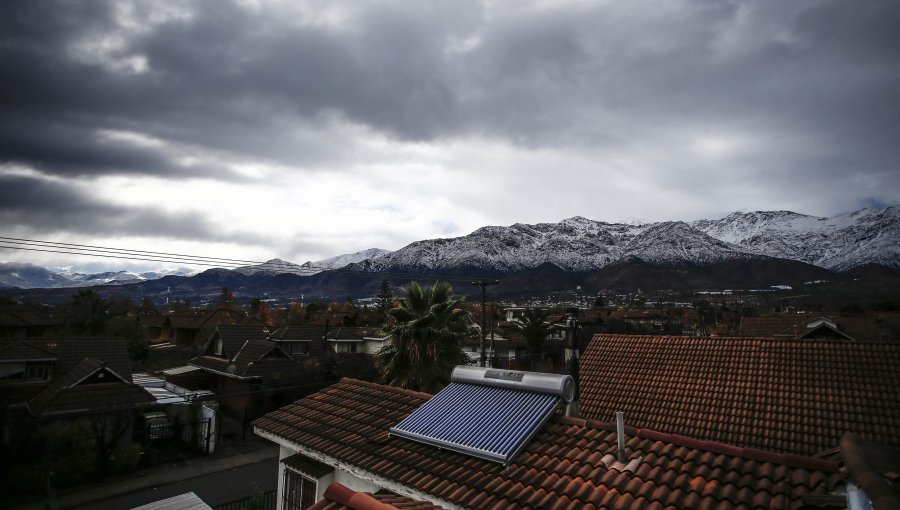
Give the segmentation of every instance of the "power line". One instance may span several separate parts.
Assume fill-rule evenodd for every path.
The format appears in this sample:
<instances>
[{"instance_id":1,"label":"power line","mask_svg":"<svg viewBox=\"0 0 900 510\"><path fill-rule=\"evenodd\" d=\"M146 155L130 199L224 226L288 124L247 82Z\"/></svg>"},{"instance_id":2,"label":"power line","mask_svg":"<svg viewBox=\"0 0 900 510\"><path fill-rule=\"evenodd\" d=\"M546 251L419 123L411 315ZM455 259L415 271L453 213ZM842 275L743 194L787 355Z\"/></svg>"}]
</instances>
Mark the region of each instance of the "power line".
<instances>
[{"instance_id":1,"label":"power line","mask_svg":"<svg viewBox=\"0 0 900 510\"><path fill-rule=\"evenodd\" d=\"M346 268L333 268L308 264L302 266L285 262L265 262L217 257L209 257L175 253L125 249L119 248L47 241L0 236L0 249L7 249L116 259L179 264L234 270L253 265L262 266L275 271L282 270L286 273L298 274L302 276L310 276L326 271L332 274L341 274L372 277L413 278L434 278L444 280L471 281L473 277L436 274L425 274L390 271L365 271Z\"/></svg>"}]
</instances>

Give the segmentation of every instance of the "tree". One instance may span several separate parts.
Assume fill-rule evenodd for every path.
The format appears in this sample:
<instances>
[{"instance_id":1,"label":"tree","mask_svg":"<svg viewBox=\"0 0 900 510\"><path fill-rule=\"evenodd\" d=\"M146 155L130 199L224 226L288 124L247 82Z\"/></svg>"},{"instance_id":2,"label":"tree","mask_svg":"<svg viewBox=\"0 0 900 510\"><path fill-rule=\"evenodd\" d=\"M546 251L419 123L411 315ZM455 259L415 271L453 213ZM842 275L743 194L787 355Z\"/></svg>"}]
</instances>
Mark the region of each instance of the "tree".
<instances>
[{"instance_id":1,"label":"tree","mask_svg":"<svg viewBox=\"0 0 900 510\"><path fill-rule=\"evenodd\" d=\"M375 309L377 314L377 318L379 322L383 323L387 316L389 310L392 308L393 298L391 291L390 285L387 279L382 279L379 291L376 297Z\"/></svg>"},{"instance_id":2,"label":"tree","mask_svg":"<svg viewBox=\"0 0 900 510\"><path fill-rule=\"evenodd\" d=\"M81 289L66 303L64 312L66 329L77 335L97 335L102 331L107 320L110 303L104 299L95 291L91 289Z\"/></svg>"},{"instance_id":3,"label":"tree","mask_svg":"<svg viewBox=\"0 0 900 510\"><path fill-rule=\"evenodd\" d=\"M235 301L235 297L228 287L223 287L218 301L220 305L228 306Z\"/></svg>"},{"instance_id":4,"label":"tree","mask_svg":"<svg viewBox=\"0 0 900 510\"><path fill-rule=\"evenodd\" d=\"M381 349L376 358L376 367L390 385L421 391L435 393L449 382L451 372L455 366L468 363L468 358L461 348L461 339L474 332L474 326L468 321L463 299L453 295L453 289L447 283L439 283L429 287L423 287L414 282L405 287L407 298L400 301L400 307L389 309L388 316L395 318L395 324L382 331L392 337L392 344Z\"/></svg>"},{"instance_id":5,"label":"tree","mask_svg":"<svg viewBox=\"0 0 900 510\"><path fill-rule=\"evenodd\" d=\"M544 363L545 347L546 340L554 329L546 322L547 312L538 308L530 308L526 309L522 317L510 321L510 328L524 337L529 347L530 354L539 358L539 362L542 367Z\"/></svg>"}]
</instances>

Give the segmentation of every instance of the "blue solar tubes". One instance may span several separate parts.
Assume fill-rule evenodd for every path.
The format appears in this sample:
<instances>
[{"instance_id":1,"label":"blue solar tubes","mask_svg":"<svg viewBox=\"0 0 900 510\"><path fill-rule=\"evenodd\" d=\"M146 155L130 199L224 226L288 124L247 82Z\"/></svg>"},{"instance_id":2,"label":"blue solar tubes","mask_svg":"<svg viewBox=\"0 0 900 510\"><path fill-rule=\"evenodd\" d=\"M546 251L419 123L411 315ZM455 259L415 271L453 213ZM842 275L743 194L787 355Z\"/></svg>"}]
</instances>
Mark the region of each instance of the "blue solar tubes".
<instances>
[{"instance_id":1,"label":"blue solar tubes","mask_svg":"<svg viewBox=\"0 0 900 510\"><path fill-rule=\"evenodd\" d=\"M505 464L509 463L524 447L566 396L555 392L535 391L532 386L522 385L520 389L506 382L499 385L487 370L468 367L459 367L467 372L465 377L454 377L468 382L454 381L390 430L393 435ZM481 371L486 375L481 383L473 382L472 370ZM571 382L570 376L551 376L559 378L567 378Z\"/></svg>"}]
</instances>

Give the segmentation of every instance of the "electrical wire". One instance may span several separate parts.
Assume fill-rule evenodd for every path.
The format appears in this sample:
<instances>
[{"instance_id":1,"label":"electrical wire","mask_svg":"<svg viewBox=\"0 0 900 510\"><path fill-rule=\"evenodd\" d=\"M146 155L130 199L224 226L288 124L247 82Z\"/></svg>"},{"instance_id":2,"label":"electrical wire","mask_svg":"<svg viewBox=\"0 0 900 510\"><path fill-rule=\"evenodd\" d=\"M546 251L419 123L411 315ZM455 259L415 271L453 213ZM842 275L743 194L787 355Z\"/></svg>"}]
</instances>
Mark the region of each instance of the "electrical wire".
<instances>
[{"instance_id":1,"label":"electrical wire","mask_svg":"<svg viewBox=\"0 0 900 510\"><path fill-rule=\"evenodd\" d=\"M409 273L393 271L365 271L346 268L334 268L309 264L299 265L286 262L265 262L217 257L209 257L175 253L125 249L92 245L66 243L0 236L0 249L4 249L75 255L117 259L179 264L235 270L252 266L263 266L267 269L306 276L310 276L326 271L332 274L343 274L356 276L408 278L434 278L442 280L471 281L479 277L451 275Z\"/></svg>"}]
</instances>

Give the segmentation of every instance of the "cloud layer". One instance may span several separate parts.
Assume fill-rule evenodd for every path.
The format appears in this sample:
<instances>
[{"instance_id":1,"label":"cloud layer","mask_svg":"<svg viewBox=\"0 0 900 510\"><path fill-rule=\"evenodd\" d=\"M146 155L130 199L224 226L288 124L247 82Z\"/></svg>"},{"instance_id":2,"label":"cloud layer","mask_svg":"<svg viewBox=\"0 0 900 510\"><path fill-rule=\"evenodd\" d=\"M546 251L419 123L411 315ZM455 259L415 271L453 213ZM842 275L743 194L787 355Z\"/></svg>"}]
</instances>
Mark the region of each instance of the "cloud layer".
<instances>
[{"instance_id":1,"label":"cloud layer","mask_svg":"<svg viewBox=\"0 0 900 510\"><path fill-rule=\"evenodd\" d=\"M719 216L736 209L788 209L827 216L865 206L900 203L900 96L900 5L891 1L571 2L327 2L323 1L57 2L24 0L0 3L0 215L17 233L127 243L136 238L158 238L160 243L229 243L235 258L276 256L302 261L378 246L393 249L420 238L464 234L482 225L556 220L575 214L610 221L626 218L687 219Z\"/></svg>"}]
</instances>

